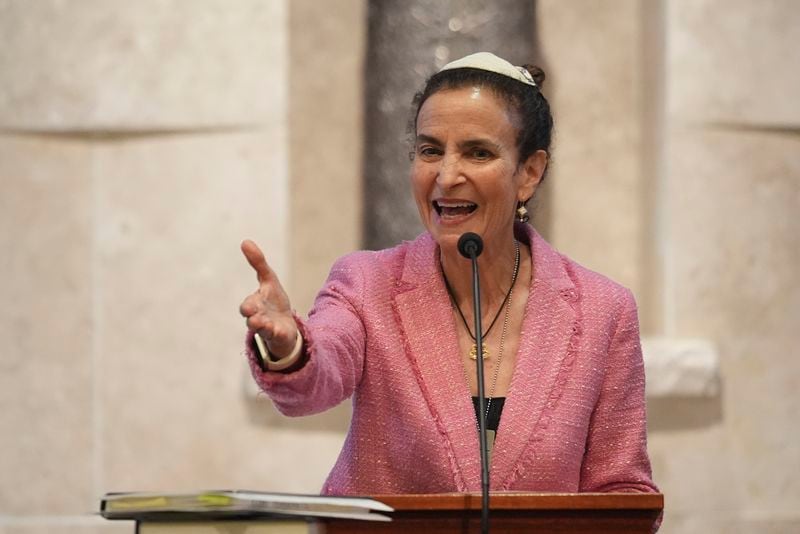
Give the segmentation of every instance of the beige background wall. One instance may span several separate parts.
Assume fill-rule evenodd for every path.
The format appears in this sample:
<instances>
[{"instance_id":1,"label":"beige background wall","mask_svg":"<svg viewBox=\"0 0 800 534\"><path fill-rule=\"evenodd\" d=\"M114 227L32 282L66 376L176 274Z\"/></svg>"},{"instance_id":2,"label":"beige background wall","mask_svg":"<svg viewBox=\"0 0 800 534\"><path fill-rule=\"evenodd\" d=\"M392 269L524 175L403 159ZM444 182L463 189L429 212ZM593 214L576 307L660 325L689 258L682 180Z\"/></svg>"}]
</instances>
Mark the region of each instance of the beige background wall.
<instances>
[{"instance_id":1,"label":"beige background wall","mask_svg":"<svg viewBox=\"0 0 800 534\"><path fill-rule=\"evenodd\" d=\"M239 240L250 236L262 244L303 312L335 257L359 245L362 77L366 0L328 2L264 0L177 2L0 0L0 247L0 385L0 534L131 532L129 525L109 525L90 516L101 493L113 490L230 487L316 492L339 450L349 407L304 420L285 420L249 389L240 351L243 326L235 310L255 281L238 253ZM798 528L800 441L792 415L798 412L800 290L792 267L800 263L800 145L800 76L795 68L800 12L792 0L756 2L711 0L539 0L538 21L557 127L556 159L546 199L550 236L563 251L635 289L647 338L669 348L697 338L714 347L721 386L715 394L650 399L650 445L656 480L667 495L665 532L796 532Z\"/></svg>"},{"instance_id":2,"label":"beige background wall","mask_svg":"<svg viewBox=\"0 0 800 534\"><path fill-rule=\"evenodd\" d=\"M0 245L5 252L0 259L0 430L0 531L4 534L51 532L131 531L131 525L111 525L91 517L101 493L114 490L245 487L292 491L318 491L341 443L341 423L306 421L295 427L278 419L266 399L250 397L244 387L243 326L236 309L256 281L237 249L242 238L251 237L263 245L275 269L293 283L292 245L306 241L313 218L293 228L292 187L289 174L292 161L289 96L294 70L289 68L291 8L282 1L121 2L2 1L0 12ZM349 6L328 18L333 42L342 34L358 45L352 22L363 18ZM333 189L359 171L346 159L337 172L327 173ZM335 136L357 146L357 118L352 118ZM353 110L356 90L343 103L328 99L328 104ZM352 223L344 229L350 249L357 238ZM360 74L355 64L342 77L356 80ZM358 147L338 145L338 153L358 153ZM308 231L296 240L290 229L302 227ZM358 51L345 51L344 57L358 58Z\"/></svg>"},{"instance_id":3,"label":"beige background wall","mask_svg":"<svg viewBox=\"0 0 800 534\"><path fill-rule=\"evenodd\" d=\"M800 433L792 415L800 410L797 324L800 319L800 287L794 269L800 260L800 110L796 44L800 34L800 8L795 1L617 0L609 2L548 0L539 2L543 46L551 66L558 133L557 164L552 177L552 239L563 251L634 288L640 303L646 343L657 341L678 361L683 342L700 339L716 348L721 386L717 394L650 398L650 449L655 478L666 495L665 533L734 532L787 533L800 531L800 485L795 474L800 471ZM656 385L663 377L650 374L648 382Z\"/></svg>"},{"instance_id":4,"label":"beige background wall","mask_svg":"<svg viewBox=\"0 0 800 534\"><path fill-rule=\"evenodd\" d=\"M666 482L678 487L690 482L691 491L675 491L676 528L691 530L790 532L800 530L800 483L794 473L800 472L800 447L795 416L800 410L800 361L798 357L800 289L794 266L800 261L800 107L800 75L796 44L800 35L800 8L791 0L760 2L691 2L687 0L667 3L666 16L668 34L664 188L665 331L670 335L703 336L713 339L719 348L723 386L719 422L698 429L684 428L663 436L656 453Z\"/></svg>"}]
</instances>

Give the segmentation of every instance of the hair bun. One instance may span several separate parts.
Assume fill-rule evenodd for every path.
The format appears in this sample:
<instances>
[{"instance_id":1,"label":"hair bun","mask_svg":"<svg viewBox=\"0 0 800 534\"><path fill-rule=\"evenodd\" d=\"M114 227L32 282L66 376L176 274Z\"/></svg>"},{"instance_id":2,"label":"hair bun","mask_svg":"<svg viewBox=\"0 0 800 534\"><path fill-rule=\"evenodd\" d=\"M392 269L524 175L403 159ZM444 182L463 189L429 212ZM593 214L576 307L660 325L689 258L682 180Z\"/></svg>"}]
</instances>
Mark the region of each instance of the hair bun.
<instances>
[{"instance_id":1,"label":"hair bun","mask_svg":"<svg viewBox=\"0 0 800 534\"><path fill-rule=\"evenodd\" d=\"M526 69L529 73L535 82L537 86L541 89L546 78L545 72L539 67L534 65L526 64L521 66Z\"/></svg>"}]
</instances>

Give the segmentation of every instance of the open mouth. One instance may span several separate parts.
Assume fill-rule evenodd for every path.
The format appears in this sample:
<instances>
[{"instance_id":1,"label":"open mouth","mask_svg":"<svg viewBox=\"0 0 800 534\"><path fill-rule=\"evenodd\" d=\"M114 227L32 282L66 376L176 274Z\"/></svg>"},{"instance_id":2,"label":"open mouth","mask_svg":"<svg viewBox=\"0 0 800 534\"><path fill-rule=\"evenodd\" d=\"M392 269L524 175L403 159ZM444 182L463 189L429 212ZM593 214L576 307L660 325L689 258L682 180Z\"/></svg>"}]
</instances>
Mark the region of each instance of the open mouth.
<instances>
[{"instance_id":1,"label":"open mouth","mask_svg":"<svg viewBox=\"0 0 800 534\"><path fill-rule=\"evenodd\" d=\"M466 201L455 201L435 200L431 203L438 215L442 217L456 217L469 215L478 208L477 204Z\"/></svg>"}]
</instances>

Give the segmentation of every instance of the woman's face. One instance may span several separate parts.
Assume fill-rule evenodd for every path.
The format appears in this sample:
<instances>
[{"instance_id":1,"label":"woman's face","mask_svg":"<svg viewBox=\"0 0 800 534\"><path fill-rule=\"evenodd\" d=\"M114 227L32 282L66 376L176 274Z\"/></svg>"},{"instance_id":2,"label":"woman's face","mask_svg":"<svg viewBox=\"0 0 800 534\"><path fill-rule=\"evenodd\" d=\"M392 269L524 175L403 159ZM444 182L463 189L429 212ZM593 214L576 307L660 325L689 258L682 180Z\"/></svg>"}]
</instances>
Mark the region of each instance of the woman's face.
<instances>
[{"instance_id":1,"label":"woman's face","mask_svg":"<svg viewBox=\"0 0 800 534\"><path fill-rule=\"evenodd\" d=\"M478 87L438 91L427 99L420 110L417 121L415 152L411 173L414 195L423 224L442 248L455 247L458 239L464 232L476 232L489 243L500 243L511 238L517 202L532 197L544 167L536 161L546 162L545 152L539 151L525 162L518 161L516 116L490 89Z\"/></svg>"}]
</instances>

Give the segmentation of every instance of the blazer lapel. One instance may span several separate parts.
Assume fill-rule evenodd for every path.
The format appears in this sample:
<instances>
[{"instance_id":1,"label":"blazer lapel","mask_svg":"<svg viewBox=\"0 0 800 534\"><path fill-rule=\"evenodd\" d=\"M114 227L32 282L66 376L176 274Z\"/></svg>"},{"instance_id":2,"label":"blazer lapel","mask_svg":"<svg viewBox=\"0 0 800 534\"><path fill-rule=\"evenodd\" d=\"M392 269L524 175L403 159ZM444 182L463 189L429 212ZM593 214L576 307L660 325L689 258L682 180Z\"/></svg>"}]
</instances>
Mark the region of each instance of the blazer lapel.
<instances>
[{"instance_id":1,"label":"blazer lapel","mask_svg":"<svg viewBox=\"0 0 800 534\"><path fill-rule=\"evenodd\" d=\"M474 491L480 488L480 462L474 412L469 390L460 358L457 335L450 306L450 301L440 273L436 244L427 233L409 245L402 277L394 297L394 307L402 330L407 354L438 431L445 439L455 483L459 491Z\"/></svg>"},{"instance_id":2,"label":"blazer lapel","mask_svg":"<svg viewBox=\"0 0 800 534\"><path fill-rule=\"evenodd\" d=\"M556 398L559 374L568 352L572 336L576 330L576 314L571 304L574 299L575 288L565 269L561 256L554 250L531 228L522 230L530 241L534 267L528 300L525 311L516 364L504 407L492 456L491 485L493 489L508 489L515 479L517 469L521 466L523 451L549 423L548 412Z\"/></svg>"}]
</instances>

